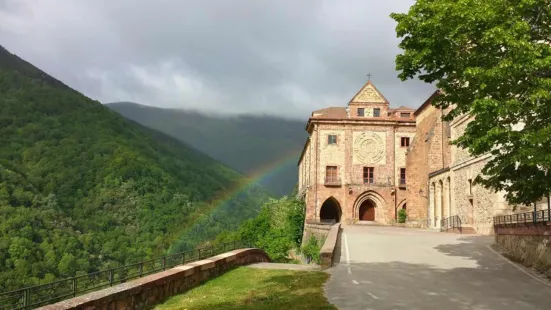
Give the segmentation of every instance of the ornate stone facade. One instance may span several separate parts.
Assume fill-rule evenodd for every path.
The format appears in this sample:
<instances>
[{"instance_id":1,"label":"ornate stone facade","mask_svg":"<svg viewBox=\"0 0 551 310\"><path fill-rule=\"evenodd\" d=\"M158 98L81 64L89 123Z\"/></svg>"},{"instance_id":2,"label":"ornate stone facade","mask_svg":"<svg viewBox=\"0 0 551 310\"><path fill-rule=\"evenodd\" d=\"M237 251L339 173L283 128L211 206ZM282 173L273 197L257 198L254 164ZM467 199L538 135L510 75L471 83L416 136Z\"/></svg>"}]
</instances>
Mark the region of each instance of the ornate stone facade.
<instances>
[{"instance_id":1,"label":"ornate stone facade","mask_svg":"<svg viewBox=\"0 0 551 310\"><path fill-rule=\"evenodd\" d=\"M307 124L307 130L310 134L299 162L299 194L305 198L307 209L306 218L311 221L328 220L332 219L349 223L364 219L372 220L382 223L394 223L398 208L405 207L406 184L400 185L400 174L405 167L405 158L408 144L415 134L415 120L412 109L403 107L396 109L391 109L388 102L372 83L368 82L354 97L346 107L330 108L314 111Z\"/></svg>"},{"instance_id":2,"label":"ornate stone facade","mask_svg":"<svg viewBox=\"0 0 551 310\"><path fill-rule=\"evenodd\" d=\"M492 218L497 215L512 212L513 208L506 204L503 193L493 192L473 183L485 164L490 159L489 155L473 158L468 151L451 145L450 141L462 136L471 118L464 116L447 123L441 119L447 112L433 106L432 102L439 93L434 92L416 111L406 108L390 109L387 100L369 81L349 103L347 108L328 108L313 112L306 129L311 133L299 162L299 191L306 198L308 220L320 220L331 218L349 223L361 220L372 220L382 223L394 223L399 209L407 209L408 222L413 225L439 229L449 228L452 218L459 219L463 228L482 234L493 233ZM331 213L324 212L324 208L337 210Z\"/></svg>"}]
</instances>

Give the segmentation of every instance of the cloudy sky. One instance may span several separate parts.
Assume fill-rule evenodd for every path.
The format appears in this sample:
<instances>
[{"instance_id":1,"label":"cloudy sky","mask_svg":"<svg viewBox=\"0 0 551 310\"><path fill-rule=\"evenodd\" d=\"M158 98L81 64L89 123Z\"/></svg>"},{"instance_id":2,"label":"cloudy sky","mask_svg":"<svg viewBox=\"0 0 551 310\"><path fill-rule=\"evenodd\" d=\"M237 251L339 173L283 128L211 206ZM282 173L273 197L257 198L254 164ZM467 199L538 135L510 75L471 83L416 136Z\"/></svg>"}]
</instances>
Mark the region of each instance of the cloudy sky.
<instances>
[{"instance_id":1,"label":"cloudy sky","mask_svg":"<svg viewBox=\"0 0 551 310\"><path fill-rule=\"evenodd\" d=\"M418 107L434 88L419 81L400 82L393 62L399 50L394 30L395 22L388 17L391 12L406 12L414 0L288 0L272 1L250 0L40 0L0 0L0 44L86 95L101 102L130 101L160 107L174 107L227 114L260 113L297 118L307 117L312 110L332 106L344 106L367 79L366 74L371 72L373 81L395 108L402 105Z\"/></svg>"}]
</instances>

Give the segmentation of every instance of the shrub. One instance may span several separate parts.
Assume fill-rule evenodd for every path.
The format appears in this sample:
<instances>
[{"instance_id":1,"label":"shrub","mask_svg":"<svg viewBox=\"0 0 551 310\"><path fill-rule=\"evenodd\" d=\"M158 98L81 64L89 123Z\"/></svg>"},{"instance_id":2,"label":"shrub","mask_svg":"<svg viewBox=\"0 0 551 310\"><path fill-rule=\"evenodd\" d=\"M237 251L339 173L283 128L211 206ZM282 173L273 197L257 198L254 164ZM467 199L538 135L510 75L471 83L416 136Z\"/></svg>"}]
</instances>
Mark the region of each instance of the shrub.
<instances>
[{"instance_id":1,"label":"shrub","mask_svg":"<svg viewBox=\"0 0 551 310\"><path fill-rule=\"evenodd\" d=\"M320 259L320 253L321 247L323 243L314 236L311 236L306 244L302 247L301 251L304 256L307 260L309 262L313 262L317 264L320 264L321 260Z\"/></svg>"},{"instance_id":2,"label":"shrub","mask_svg":"<svg viewBox=\"0 0 551 310\"><path fill-rule=\"evenodd\" d=\"M405 223L407 217L407 213L405 209L401 209L400 211L399 209L398 216L398 223Z\"/></svg>"}]
</instances>

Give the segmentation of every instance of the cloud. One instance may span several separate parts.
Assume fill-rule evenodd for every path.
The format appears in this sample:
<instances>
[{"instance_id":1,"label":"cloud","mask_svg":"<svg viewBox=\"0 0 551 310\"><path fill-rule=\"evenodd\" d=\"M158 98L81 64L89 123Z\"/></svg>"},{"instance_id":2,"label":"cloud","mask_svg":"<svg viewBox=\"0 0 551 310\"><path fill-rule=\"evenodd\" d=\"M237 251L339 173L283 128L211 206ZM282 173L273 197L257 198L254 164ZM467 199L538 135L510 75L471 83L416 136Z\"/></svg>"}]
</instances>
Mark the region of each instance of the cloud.
<instances>
[{"instance_id":1,"label":"cloud","mask_svg":"<svg viewBox=\"0 0 551 310\"><path fill-rule=\"evenodd\" d=\"M418 107L433 90L432 86L415 81L403 83L397 77L394 64L398 41L394 33L395 22L388 17L391 12L406 12L413 0L374 1L356 0L303 0L299 1L217 0L178 1L168 0L149 1L141 0L0 0L0 44L87 95L102 102L131 101L161 107L175 107L227 114L262 113L304 119L313 110L329 106L344 106L366 80L366 74L371 71L373 81L395 107L402 106Z\"/></svg>"}]
</instances>

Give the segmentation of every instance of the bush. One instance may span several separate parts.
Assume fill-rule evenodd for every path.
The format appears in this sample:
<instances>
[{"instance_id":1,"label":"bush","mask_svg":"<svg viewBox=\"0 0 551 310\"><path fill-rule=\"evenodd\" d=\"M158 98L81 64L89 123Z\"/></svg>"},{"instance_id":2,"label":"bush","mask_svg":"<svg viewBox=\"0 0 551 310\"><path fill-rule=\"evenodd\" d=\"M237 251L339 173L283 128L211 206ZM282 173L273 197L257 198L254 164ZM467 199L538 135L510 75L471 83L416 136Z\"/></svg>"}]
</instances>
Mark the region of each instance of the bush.
<instances>
[{"instance_id":1,"label":"bush","mask_svg":"<svg viewBox=\"0 0 551 310\"><path fill-rule=\"evenodd\" d=\"M319 241L315 236L311 236L307 243L302 247L301 251L304 256L307 260L309 262L313 262L319 265L321 261L320 256L320 252L323 242Z\"/></svg>"},{"instance_id":2,"label":"bush","mask_svg":"<svg viewBox=\"0 0 551 310\"><path fill-rule=\"evenodd\" d=\"M219 243L235 240L242 240L250 243L254 246L263 249L270 257L274 262L289 262L289 251L294 248L299 248L301 242L304 223L305 210L305 206L304 202L291 197L286 196L279 199L271 199L263 205L260 212L257 217L246 221L235 231L227 231L219 234L215 241Z\"/></svg>"},{"instance_id":3,"label":"bush","mask_svg":"<svg viewBox=\"0 0 551 310\"><path fill-rule=\"evenodd\" d=\"M405 209L401 209L400 211L399 209L398 216L398 223L405 223L407 216L406 210Z\"/></svg>"}]
</instances>

